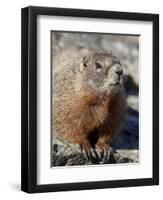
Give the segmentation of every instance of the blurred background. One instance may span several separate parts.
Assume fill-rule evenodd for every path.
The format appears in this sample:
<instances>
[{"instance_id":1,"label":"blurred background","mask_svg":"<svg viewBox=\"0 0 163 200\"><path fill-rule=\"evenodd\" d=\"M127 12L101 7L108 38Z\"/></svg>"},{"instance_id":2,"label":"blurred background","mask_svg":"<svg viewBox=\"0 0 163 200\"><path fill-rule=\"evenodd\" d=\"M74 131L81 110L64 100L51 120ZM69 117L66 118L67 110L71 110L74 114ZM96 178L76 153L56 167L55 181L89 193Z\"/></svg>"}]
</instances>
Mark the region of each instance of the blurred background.
<instances>
[{"instance_id":1,"label":"blurred background","mask_svg":"<svg viewBox=\"0 0 163 200\"><path fill-rule=\"evenodd\" d=\"M57 60L55 59L55 55L65 50L64 55L60 54L60 59L62 59L62 63L67 62L68 58L70 63L76 53L76 49L80 50L81 54L85 53L91 49L101 51L99 50L104 50L112 53L119 58L123 66L124 76L124 83L127 100L127 109L125 119L122 128L117 136L113 142L112 146L114 151L114 157L116 157L117 161L121 163L126 162L139 162L139 35L130 35L108 34L80 33L72 32L57 32L53 31L51 37L52 35L52 63L53 61L52 69L52 73L57 65Z\"/></svg>"}]
</instances>

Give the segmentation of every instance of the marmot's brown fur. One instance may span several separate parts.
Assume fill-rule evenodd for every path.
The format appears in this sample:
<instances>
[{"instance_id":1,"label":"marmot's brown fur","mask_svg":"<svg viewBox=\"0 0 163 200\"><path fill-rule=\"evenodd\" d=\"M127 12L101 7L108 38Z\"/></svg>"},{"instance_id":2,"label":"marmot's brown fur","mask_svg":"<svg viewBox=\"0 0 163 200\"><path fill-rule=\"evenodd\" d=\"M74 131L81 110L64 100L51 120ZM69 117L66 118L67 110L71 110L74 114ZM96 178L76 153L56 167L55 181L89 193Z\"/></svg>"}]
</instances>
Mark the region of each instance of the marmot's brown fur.
<instances>
[{"instance_id":1,"label":"marmot's brown fur","mask_svg":"<svg viewBox=\"0 0 163 200\"><path fill-rule=\"evenodd\" d=\"M125 98L123 85L122 68L120 61L114 55L104 52L93 52L72 64L68 64L63 67L56 66L57 70L54 69L52 87L53 91L52 122L52 126L54 130L53 134L58 135L59 138L80 145L82 150L88 158L94 158L108 160L109 156L110 145L113 137L119 129L125 112ZM67 64L69 59L67 56Z\"/></svg>"}]
</instances>

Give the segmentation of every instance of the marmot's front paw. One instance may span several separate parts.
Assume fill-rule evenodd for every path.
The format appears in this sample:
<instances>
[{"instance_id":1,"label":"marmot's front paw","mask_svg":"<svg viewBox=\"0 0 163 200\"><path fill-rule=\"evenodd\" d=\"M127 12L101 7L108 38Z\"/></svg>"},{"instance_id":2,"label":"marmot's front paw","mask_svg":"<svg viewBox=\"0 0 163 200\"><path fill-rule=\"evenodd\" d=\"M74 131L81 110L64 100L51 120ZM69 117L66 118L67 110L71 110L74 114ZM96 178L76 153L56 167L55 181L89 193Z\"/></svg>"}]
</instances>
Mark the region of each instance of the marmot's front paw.
<instances>
[{"instance_id":1,"label":"marmot's front paw","mask_svg":"<svg viewBox=\"0 0 163 200\"><path fill-rule=\"evenodd\" d=\"M80 145L81 149L81 151L87 160L97 160L98 158L98 156L95 149L91 147L92 146L88 143L83 143L85 144Z\"/></svg>"},{"instance_id":2,"label":"marmot's front paw","mask_svg":"<svg viewBox=\"0 0 163 200\"><path fill-rule=\"evenodd\" d=\"M97 144L95 149L97 153L99 159L101 163L108 163L108 161L109 161L112 150L110 146L108 144L100 145Z\"/></svg>"}]
</instances>

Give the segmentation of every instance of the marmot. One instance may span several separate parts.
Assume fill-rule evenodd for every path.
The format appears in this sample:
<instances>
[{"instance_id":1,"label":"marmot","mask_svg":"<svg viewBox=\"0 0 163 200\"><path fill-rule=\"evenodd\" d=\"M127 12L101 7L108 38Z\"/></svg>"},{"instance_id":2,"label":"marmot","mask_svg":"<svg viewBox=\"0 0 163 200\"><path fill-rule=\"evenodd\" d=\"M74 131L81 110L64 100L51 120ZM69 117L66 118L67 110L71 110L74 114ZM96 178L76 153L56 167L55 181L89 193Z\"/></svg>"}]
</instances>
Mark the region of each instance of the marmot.
<instances>
[{"instance_id":1,"label":"marmot","mask_svg":"<svg viewBox=\"0 0 163 200\"><path fill-rule=\"evenodd\" d=\"M88 159L97 159L107 161L109 160L111 148L110 147L113 137L119 130L125 111L125 97L123 83L123 73L122 66L118 58L111 53L103 52L92 52L87 55L82 57L78 62L73 62L76 64L68 64L63 67L55 66L58 70L54 70L52 86L53 91L52 122L52 127L56 131L52 132L62 139L79 145ZM67 56L67 64L69 58Z\"/></svg>"}]
</instances>

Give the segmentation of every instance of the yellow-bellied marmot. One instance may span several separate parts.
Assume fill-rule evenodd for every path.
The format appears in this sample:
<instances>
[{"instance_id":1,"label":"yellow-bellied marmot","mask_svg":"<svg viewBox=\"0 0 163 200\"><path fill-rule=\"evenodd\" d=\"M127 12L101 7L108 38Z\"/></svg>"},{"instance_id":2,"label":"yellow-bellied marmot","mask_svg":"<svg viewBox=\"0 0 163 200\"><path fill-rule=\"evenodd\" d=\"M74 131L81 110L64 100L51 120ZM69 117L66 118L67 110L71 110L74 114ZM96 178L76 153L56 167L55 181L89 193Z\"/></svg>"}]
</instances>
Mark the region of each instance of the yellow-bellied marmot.
<instances>
[{"instance_id":1,"label":"yellow-bellied marmot","mask_svg":"<svg viewBox=\"0 0 163 200\"><path fill-rule=\"evenodd\" d=\"M53 95L52 99L53 103L52 110L52 120L53 134L57 134L59 138L77 144L79 144L83 152L89 159L93 158L100 159L107 161L110 155L110 145L113 137L119 129L125 112L125 98L123 84L123 73L120 61L114 55L104 52L92 52L85 56L81 56L81 61L79 58L78 62L69 64L69 57L65 58L64 62L67 63L64 67L54 66L58 70L54 70L52 83ZM59 60L60 53L54 58Z\"/></svg>"}]
</instances>

